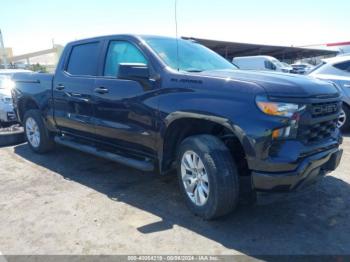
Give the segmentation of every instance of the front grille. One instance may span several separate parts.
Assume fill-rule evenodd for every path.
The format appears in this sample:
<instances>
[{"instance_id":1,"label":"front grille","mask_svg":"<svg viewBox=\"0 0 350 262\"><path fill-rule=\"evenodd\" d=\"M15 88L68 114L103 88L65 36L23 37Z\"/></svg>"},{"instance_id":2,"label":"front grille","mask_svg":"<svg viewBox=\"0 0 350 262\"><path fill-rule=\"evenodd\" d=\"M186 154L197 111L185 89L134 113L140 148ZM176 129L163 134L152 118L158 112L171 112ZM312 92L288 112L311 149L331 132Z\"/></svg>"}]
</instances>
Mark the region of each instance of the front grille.
<instances>
[{"instance_id":1,"label":"front grille","mask_svg":"<svg viewBox=\"0 0 350 262\"><path fill-rule=\"evenodd\" d=\"M317 142L330 137L335 131L337 127L337 119L333 119L333 120L322 122L315 124L307 126L302 127L301 125L299 128L298 135L298 139L302 141L303 143L307 144Z\"/></svg>"},{"instance_id":2,"label":"front grille","mask_svg":"<svg viewBox=\"0 0 350 262\"><path fill-rule=\"evenodd\" d=\"M311 109L312 116L313 118L326 116L338 113L341 107L341 104L338 102L329 102L327 103L322 103L312 104Z\"/></svg>"}]
</instances>

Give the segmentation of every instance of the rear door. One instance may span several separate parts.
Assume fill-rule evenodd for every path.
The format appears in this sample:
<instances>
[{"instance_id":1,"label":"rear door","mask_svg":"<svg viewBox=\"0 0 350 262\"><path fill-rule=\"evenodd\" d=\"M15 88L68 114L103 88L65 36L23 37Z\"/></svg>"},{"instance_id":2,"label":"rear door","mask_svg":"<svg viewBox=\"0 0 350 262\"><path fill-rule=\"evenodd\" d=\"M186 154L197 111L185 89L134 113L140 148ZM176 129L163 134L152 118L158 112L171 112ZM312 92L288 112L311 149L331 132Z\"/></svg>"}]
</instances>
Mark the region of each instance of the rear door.
<instances>
[{"instance_id":1,"label":"rear door","mask_svg":"<svg viewBox=\"0 0 350 262\"><path fill-rule=\"evenodd\" d=\"M106 41L105 46L105 62L101 73L101 77L95 81L94 106L94 112L96 120L96 135L102 141L127 150L149 155L155 155L155 144L157 104L154 95L155 88L148 86L144 86L140 83L136 81L119 79L117 77L120 63L140 63L150 65L146 56L138 46L128 40L114 40Z\"/></svg>"},{"instance_id":2,"label":"rear door","mask_svg":"<svg viewBox=\"0 0 350 262\"><path fill-rule=\"evenodd\" d=\"M101 47L101 42L97 41L91 42L81 43L71 46L66 55L68 58L62 66L62 70L57 70L54 80L53 87L53 94L55 113L55 120L58 127L61 131L74 135L88 137L94 137L95 133L93 118L93 114L92 95L97 73Z\"/></svg>"}]
</instances>

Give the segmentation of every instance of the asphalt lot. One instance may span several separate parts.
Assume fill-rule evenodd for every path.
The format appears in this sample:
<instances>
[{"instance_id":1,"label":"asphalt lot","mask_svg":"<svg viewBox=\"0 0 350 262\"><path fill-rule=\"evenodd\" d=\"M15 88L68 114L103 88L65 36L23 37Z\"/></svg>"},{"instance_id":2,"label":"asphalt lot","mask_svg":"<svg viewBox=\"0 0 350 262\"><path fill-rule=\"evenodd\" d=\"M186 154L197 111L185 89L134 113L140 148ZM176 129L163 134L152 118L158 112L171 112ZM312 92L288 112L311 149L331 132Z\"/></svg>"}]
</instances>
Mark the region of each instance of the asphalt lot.
<instances>
[{"instance_id":1,"label":"asphalt lot","mask_svg":"<svg viewBox=\"0 0 350 262\"><path fill-rule=\"evenodd\" d=\"M245 254L251 256L278 254L350 254L350 135L346 135L344 142L344 157L338 170L304 191L291 194L260 195L258 204L253 207L241 206L235 213L217 221L208 222L192 215L185 206L180 196L176 179L172 177L163 177L147 174L66 148L60 147L48 155L34 155L25 144L6 148L0 148L0 254L177 254Z\"/></svg>"}]
</instances>

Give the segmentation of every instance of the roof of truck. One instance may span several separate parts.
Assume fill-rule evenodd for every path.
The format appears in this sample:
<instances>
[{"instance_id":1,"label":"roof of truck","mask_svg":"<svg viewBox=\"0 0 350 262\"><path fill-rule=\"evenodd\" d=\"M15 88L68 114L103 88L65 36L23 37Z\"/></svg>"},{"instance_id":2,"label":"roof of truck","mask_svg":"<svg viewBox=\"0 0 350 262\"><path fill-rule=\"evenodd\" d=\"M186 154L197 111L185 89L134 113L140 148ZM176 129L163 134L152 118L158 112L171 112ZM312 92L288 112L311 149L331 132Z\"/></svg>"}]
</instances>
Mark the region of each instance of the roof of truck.
<instances>
[{"instance_id":1,"label":"roof of truck","mask_svg":"<svg viewBox=\"0 0 350 262\"><path fill-rule=\"evenodd\" d=\"M82 42L90 41L94 41L103 39L107 39L115 37L135 38L141 39L148 38L154 38L175 39L177 38L169 36L151 35L133 34L114 34L112 35L106 35L94 37L88 38L80 39L73 41L69 42L71 43Z\"/></svg>"}]
</instances>

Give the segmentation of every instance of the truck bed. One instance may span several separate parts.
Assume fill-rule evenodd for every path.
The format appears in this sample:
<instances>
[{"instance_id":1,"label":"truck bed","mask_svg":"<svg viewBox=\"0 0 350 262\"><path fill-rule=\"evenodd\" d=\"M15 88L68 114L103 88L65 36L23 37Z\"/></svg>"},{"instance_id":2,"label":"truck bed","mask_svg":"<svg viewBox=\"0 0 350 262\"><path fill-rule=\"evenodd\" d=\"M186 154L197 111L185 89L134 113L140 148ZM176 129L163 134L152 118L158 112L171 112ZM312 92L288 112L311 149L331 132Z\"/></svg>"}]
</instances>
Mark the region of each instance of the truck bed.
<instances>
[{"instance_id":1,"label":"truck bed","mask_svg":"<svg viewBox=\"0 0 350 262\"><path fill-rule=\"evenodd\" d=\"M19 73L14 75L13 80L15 82L16 88L14 88L12 92L12 96L14 101L15 110L19 105L18 101L21 100L21 103L25 103L27 100L31 99L31 101L36 100L38 109L43 110L43 112L48 113L49 108L48 103L52 102L52 90L53 74L41 73ZM19 119L21 122L23 116L19 115Z\"/></svg>"}]
</instances>

